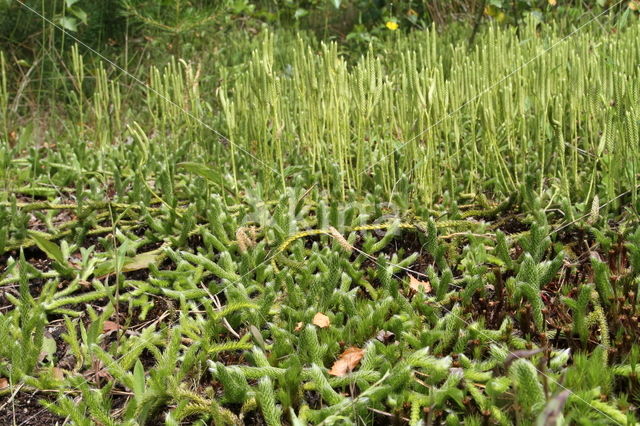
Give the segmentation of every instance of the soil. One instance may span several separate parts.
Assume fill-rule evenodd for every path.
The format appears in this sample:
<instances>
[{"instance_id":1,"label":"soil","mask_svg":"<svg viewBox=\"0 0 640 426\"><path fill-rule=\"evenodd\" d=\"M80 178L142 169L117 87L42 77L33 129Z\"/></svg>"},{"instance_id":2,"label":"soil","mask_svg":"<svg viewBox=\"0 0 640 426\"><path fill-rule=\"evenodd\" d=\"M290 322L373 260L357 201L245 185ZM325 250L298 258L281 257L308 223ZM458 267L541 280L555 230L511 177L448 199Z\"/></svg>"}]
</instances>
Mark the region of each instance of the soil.
<instances>
[{"instance_id":1,"label":"soil","mask_svg":"<svg viewBox=\"0 0 640 426\"><path fill-rule=\"evenodd\" d=\"M35 425L39 426L60 425L64 424L65 418L56 415L47 410L39 401L42 400L55 401L54 394L33 393L21 392L17 393L13 401L10 401L11 394L0 396L0 426L24 426Z\"/></svg>"}]
</instances>

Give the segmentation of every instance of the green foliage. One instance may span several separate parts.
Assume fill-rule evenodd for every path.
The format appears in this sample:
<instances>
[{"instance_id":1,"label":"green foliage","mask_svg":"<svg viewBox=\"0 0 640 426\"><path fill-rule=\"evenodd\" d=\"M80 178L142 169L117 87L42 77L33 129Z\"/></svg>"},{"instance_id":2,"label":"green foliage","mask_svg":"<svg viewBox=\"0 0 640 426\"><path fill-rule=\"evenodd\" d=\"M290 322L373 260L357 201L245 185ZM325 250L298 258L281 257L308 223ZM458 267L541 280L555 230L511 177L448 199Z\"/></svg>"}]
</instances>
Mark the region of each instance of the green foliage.
<instances>
[{"instance_id":1,"label":"green foliage","mask_svg":"<svg viewBox=\"0 0 640 426\"><path fill-rule=\"evenodd\" d=\"M545 399L542 385L538 378L538 373L535 367L529 360L523 359L519 359L513 362L509 370L509 375L512 380L515 391L517 396L516 399L524 419L533 419L543 407Z\"/></svg>"},{"instance_id":2,"label":"green foliage","mask_svg":"<svg viewBox=\"0 0 640 426\"><path fill-rule=\"evenodd\" d=\"M542 310L543 304L541 297L541 290L556 274L563 262L563 253L561 252L552 260L537 264L532 256L527 252L515 278L516 284L516 297L521 296L527 299L531 305L534 319L536 327L540 330L544 330L544 322ZM534 235L533 230L530 234Z\"/></svg>"},{"instance_id":3,"label":"green foliage","mask_svg":"<svg viewBox=\"0 0 640 426\"><path fill-rule=\"evenodd\" d=\"M125 85L124 77L77 46L48 57L44 72L64 78L58 94L48 102L37 80L6 81L14 66L1 59L0 104L9 110L1 119L3 190L0 194L0 393L38 394L48 411L76 424L211 423L367 424L408 418L411 424L528 424L562 417L569 423L635 420L638 350L636 346L640 233L637 229L637 78L637 27L610 35L589 27L566 44L560 41L568 28L519 19L519 36L496 25L479 33L470 52L466 35L454 29L402 34L409 24L419 27L441 15L463 11L465 1L379 4L355 1L329 2L129 2L113 7L135 30L150 36L150 51L134 75L149 86ZM266 31L252 39L223 25L246 25L247 32L260 21L301 27L323 16L329 36L331 18L358 8L364 8L349 31L379 39L361 55L332 43L318 44L308 36ZM85 37L95 17L81 1L64 7L86 7L88 22L75 33ZM37 109L26 111L26 92L43 95ZM153 64L173 52L187 58L196 52L199 61L173 58ZM43 36L52 50L58 43L49 27ZM498 80L526 62L510 79ZM319 312L330 324L313 322Z\"/></svg>"},{"instance_id":4,"label":"green foliage","mask_svg":"<svg viewBox=\"0 0 640 426\"><path fill-rule=\"evenodd\" d=\"M282 413L280 408L276 404L274 391L270 377L264 377L259 382L258 386L257 399L267 425L272 426L277 426L281 424L280 419Z\"/></svg>"}]
</instances>

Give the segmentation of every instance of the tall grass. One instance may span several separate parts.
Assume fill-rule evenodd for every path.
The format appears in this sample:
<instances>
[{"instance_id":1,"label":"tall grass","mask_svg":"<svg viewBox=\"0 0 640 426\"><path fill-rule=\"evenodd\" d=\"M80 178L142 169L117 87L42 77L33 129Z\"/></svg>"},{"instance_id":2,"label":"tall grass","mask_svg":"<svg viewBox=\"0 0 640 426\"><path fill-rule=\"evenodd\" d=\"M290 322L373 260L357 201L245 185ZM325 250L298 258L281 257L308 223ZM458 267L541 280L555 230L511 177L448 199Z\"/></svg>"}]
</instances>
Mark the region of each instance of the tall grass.
<instances>
[{"instance_id":1,"label":"tall grass","mask_svg":"<svg viewBox=\"0 0 640 426\"><path fill-rule=\"evenodd\" d=\"M613 34L596 34L599 28L586 30L563 42L564 30L527 23L516 37L515 31L491 27L470 52L465 39L451 43L451 36L431 30L399 37L352 62L340 54L338 44L315 44L301 38L294 43L281 43L282 35L266 33L245 64L227 69L212 61L199 64L176 61L139 75L149 86L122 86L130 80L110 69L86 63L74 48L66 89L70 116L79 126L47 130L59 140L60 156L77 156L83 141L100 146L124 147L124 141L139 140L140 130L149 140L149 163L143 173L151 176L162 168L171 175L177 162L195 160L207 163L234 182L237 192L240 176L254 176L264 194L279 192L298 174L310 175L335 196L346 199L350 192L374 191L387 196L398 194L429 204L440 199L445 193L486 192L503 196L518 190L533 177L535 192L549 191L550 195L587 208L596 194L605 201L624 191L637 187L638 161L638 67L640 51L636 41L640 31L635 27ZM73 138L57 135L75 127ZM74 148L64 152L65 139ZM0 102L7 102L9 96L0 93ZM16 126L5 123L6 133Z\"/></svg>"},{"instance_id":2,"label":"tall grass","mask_svg":"<svg viewBox=\"0 0 640 426\"><path fill-rule=\"evenodd\" d=\"M247 70L226 87L232 108L225 109L225 120L235 123L234 140L269 163L282 167L281 146L287 146L287 163L305 164L325 176L336 176L328 185L339 185L343 191L381 185L389 194L402 176L414 182L415 195L426 201L437 199L445 190L492 191L505 194L517 190L529 174L535 177L538 191L548 187L578 203L594 196L595 191L608 198L637 185L638 63L637 29L602 38L595 44L591 35L577 34L570 43L562 42L554 31L541 35L530 25L520 40L512 32L492 29L470 54L463 43L450 45L441 43L440 37L434 30L398 40L384 54L368 54L351 68L338 53L335 45L324 45L317 52L300 42L278 62L272 52L277 41L269 36L247 66Z\"/></svg>"},{"instance_id":3,"label":"tall grass","mask_svg":"<svg viewBox=\"0 0 640 426\"><path fill-rule=\"evenodd\" d=\"M8 138L8 118L9 98L7 78L4 53L0 50L0 135L3 139Z\"/></svg>"}]
</instances>

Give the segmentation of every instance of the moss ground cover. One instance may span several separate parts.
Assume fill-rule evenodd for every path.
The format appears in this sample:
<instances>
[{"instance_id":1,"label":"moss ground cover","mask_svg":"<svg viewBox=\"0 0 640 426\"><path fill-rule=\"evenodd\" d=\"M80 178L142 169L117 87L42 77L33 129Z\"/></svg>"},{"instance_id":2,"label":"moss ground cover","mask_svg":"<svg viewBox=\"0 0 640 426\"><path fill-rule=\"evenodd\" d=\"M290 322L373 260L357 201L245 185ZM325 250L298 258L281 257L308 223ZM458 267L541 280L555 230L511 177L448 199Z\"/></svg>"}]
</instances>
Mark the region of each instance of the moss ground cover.
<instances>
[{"instance_id":1,"label":"moss ground cover","mask_svg":"<svg viewBox=\"0 0 640 426\"><path fill-rule=\"evenodd\" d=\"M11 424L313 424L635 424L638 401L640 233L637 212L639 130L637 26L619 32L596 25L574 31L530 21L515 30L493 27L478 35L478 43L470 50L466 39L433 30L401 34L361 56L343 56L338 44L324 44L278 32L235 41L244 48L243 61L203 55L200 62L172 59L163 66L138 68L133 77L76 46L59 65L62 92L29 113L26 94L35 89L28 79L17 85L8 58L0 55L0 127L2 188L0 206L0 424Z\"/></svg>"}]
</instances>

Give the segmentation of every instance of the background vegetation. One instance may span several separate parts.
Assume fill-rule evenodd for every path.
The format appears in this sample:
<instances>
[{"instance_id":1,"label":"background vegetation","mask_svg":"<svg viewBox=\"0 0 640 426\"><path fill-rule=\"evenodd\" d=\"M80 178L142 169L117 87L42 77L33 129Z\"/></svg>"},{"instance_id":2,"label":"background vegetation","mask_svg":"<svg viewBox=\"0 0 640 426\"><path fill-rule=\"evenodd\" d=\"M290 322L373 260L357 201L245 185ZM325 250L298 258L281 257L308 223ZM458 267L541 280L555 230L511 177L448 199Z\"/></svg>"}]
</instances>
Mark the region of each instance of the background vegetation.
<instances>
[{"instance_id":1,"label":"background vegetation","mask_svg":"<svg viewBox=\"0 0 640 426\"><path fill-rule=\"evenodd\" d=\"M526 1L182 1L5 1L0 4L0 424L354 424L636 424L638 403L640 243L638 200L640 114L638 102L639 29L636 2Z\"/></svg>"}]
</instances>

